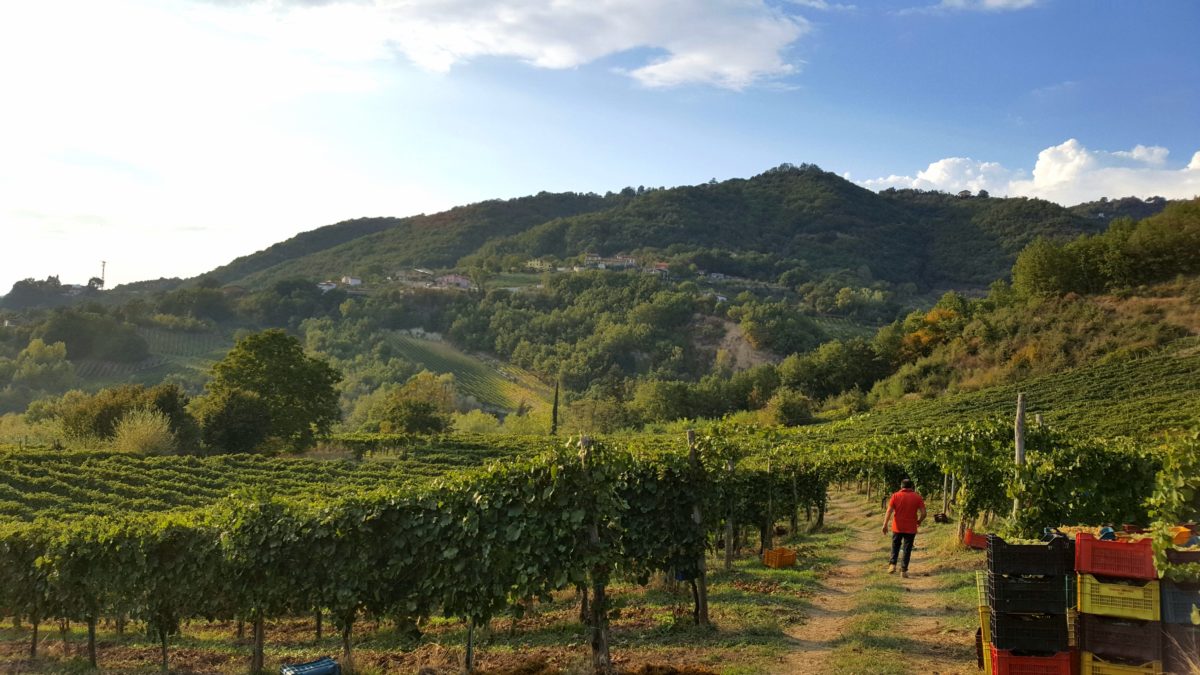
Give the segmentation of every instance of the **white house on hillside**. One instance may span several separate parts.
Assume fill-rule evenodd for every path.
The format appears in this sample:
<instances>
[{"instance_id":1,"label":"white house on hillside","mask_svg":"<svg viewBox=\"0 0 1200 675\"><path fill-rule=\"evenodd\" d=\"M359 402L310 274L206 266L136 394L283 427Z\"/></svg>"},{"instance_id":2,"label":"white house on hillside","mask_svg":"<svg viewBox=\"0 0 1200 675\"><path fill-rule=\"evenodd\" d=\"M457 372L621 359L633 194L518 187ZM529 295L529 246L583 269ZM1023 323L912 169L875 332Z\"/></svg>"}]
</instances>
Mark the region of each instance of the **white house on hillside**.
<instances>
[{"instance_id":1,"label":"white house on hillside","mask_svg":"<svg viewBox=\"0 0 1200 675\"><path fill-rule=\"evenodd\" d=\"M468 290L474 287L473 282L467 277L457 274L448 274L437 278L437 285L442 287L453 288L458 288Z\"/></svg>"}]
</instances>

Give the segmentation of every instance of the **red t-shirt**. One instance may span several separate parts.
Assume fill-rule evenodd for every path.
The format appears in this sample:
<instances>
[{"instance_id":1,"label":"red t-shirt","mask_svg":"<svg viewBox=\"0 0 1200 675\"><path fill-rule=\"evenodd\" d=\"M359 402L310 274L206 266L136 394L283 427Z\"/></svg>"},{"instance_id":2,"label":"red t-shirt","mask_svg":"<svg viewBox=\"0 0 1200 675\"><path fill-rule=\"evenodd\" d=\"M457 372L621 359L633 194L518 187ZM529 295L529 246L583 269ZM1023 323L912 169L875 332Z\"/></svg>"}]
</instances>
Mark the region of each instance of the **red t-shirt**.
<instances>
[{"instance_id":1,"label":"red t-shirt","mask_svg":"<svg viewBox=\"0 0 1200 675\"><path fill-rule=\"evenodd\" d=\"M915 534L918 530L917 515L919 509L923 509L925 505L923 498L912 489L902 489L892 495L889 501L889 508L894 509L894 518L891 530L896 533L908 533Z\"/></svg>"}]
</instances>

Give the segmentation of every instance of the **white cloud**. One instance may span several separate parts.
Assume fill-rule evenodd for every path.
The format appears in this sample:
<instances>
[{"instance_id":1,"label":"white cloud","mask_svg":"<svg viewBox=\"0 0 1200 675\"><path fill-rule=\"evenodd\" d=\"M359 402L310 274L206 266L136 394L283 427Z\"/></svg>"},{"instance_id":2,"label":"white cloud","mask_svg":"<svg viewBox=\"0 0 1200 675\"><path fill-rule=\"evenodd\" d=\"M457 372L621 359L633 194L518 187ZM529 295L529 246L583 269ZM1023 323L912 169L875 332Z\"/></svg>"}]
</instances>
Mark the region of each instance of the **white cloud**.
<instances>
[{"instance_id":1,"label":"white cloud","mask_svg":"<svg viewBox=\"0 0 1200 675\"><path fill-rule=\"evenodd\" d=\"M850 4L832 3L825 0L788 0L793 4L813 9L825 11L845 11L857 9L856 5Z\"/></svg>"},{"instance_id":2,"label":"white cloud","mask_svg":"<svg viewBox=\"0 0 1200 675\"><path fill-rule=\"evenodd\" d=\"M305 0L260 0L249 5L253 10L273 13L291 30L307 28L314 45L341 49L344 44L387 46L423 69L439 73L478 58L492 56L514 58L542 68L561 69L577 67L610 56L644 48L662 54L626 72L646 87L667 87L691 84L711 85L735 90L793 73L796 68L783 53L811 28L809 22L759 0L608 0L604 2L561 0L508 0L482 3L475 0L364 0L360 2L313 2ZM805 6L835 7L821 0L804 0ZM378 50L367 49L368 56L378 56Z\"/></svg>"},{"instance_id":3,"label":"white cloud","mask_svg":"<svg viewBox=\"0 0 1200 675\"><path fill-rule=\"evenodd\" d=\"M966 10L999 11L1023 9L1036 5L1040 0L942 0L939 7L952 10Z\"/></svg>"},{"instance_id":4,"label":"white cloud","mask_svg":"<svg viewBox=\"0 0 1200 675\"><path fill-rule=\"evenodd\" d=\"M1021 170L1010 170L997 163L957 157L935 161L914 176L896 175L861 182L864 186L877 190L889 187L912 188L950 192L985 189L993 195L1040 197L1066 206L1105 197L1114 198L1128 196L1148 197L1157 195L1169 198L1186 199L1200 195L1200 152L1195 153L1185 167L1174 169L1167 167L1169 152L1165 147L1138 145L1127 151L1090 150L1076 139L1069 139L1061 144L1044 149L1039 154L1030 176Z\"/></svg>"},{"instance_id":5,"label":"white cloud","mask_svg":"<svg viewBox=\"0 0 1200 675\"><path fill-rule=\"evenodd\" d=\"M952 157L935 161L914 176L902 176L894 175L883 178L867 180L862 182L864 186L874 189L883 189L889 187L898 187L955 192L966 190L976 191L983 189L991 192L1005 189L1015 174L994 162L984 162L962 157Z\"/></svg>"},{"instance_id":6,"label":"white cloud","mask_svg":"<svg viewBox=\"0 0 1200 675\"><path fill-rule=\"evenodd\" d=\"M951 12L970 11L999 12L1026 9L1038 5L1042 0L941 0L939 4L908 8L898 11L900 15L927 14L942 14Z\"/></svg>"},{"instance_id":7,"label":"white cloud","mask_svg":"<svg viewBox=\"0 0 1200 675\"><path fill-rule=\"evenodd\" d=\"M1112 153L1114 157L1118 157L1128 159L1138 163L1159 167L1165 165L1169 152L1167 148L1159 146L1146 146L1139 144L1130 151L1117 151Z\"/></svg>"},{"instance_id":8,"label":"white cloud","mask_svg":"<svg viewBox=\"0 0 1200 675\"><path fill-rule=\"evenodd\" d=\"M289 123L291 110L318 97L367 95L377 87L369 72L326 57L316 58L301 43L274 43L262 36L277 19L251 13L232 23L224 7L141 0L41 0L33 3L0 3L0 136L0 249L10 253L1 272L0 294L17 278L59 273L64 281L79 282L98 272L98 260L108 259L110 282L193 274L306 229L363 213L390 213L448 205L441 195L386 175L372 175L346 158L333 143Z\"/></svg>"}]
</instances>

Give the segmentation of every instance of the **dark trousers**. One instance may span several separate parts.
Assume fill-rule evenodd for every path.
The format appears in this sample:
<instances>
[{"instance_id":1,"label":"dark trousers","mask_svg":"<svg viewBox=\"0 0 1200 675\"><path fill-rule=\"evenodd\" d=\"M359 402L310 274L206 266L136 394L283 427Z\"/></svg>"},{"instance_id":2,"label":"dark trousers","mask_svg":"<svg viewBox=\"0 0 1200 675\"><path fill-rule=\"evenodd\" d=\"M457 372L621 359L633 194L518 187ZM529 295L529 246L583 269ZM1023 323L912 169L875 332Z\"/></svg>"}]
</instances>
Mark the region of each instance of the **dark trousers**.
<instances>
[{"instance_id":1,"label":"dark trousers","mask_svg":"<svg viewBox=\"0 0 1200 675\"><path fill-rule=\"evenodd\" d=\"M903 543L903 557L900 565L900 569L905 571L908 569L916 533L898 533L894 532L892 535L892 543L890 561L890 565L896 565Z\"/></svg>"}]
</instances>

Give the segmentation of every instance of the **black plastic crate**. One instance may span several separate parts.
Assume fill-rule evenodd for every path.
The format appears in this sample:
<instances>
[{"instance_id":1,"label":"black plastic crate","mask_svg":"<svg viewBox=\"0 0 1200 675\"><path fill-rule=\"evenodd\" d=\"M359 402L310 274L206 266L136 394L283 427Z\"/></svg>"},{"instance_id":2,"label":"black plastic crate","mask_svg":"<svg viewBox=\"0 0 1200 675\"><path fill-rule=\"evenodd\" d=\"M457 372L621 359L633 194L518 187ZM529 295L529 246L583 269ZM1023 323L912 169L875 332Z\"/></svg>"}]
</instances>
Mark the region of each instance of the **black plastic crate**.
<instances>
[{"instance_id":1,"label":"black plastic crate","mask_svg":"<svg viewBox=\"0 0 1200 675\"><path fill-rule=\"evenodd\" d=\"M1117 619L1082 613L1079 617L1078 645L1081 649L1098 655L1107 660L1117 659L1139 664L1162 660L1161 624L1157 622Z\"/></svg>"},{"instance_id":2,"label":"black plastic crate","mask_svg":"<svg viewBox=\"0 0 1200 675\"><path fill-rule=\"evenodd\" d=\"M1162 624L1162 635L1163 664L1165 672L1183 675L1195 672L1194 668L1200 668L1200 627L1194 627L1170 624Z\"/></svg>"},{"instance_id":3,"label":"black plastic crate","mask_svg":"<svg viewBox=\"0 0 1200 675\"><path fill-rule=\"evenodd\" d=\"M988 573L988 589L989 605L995 613L1034 613L1064 615L1068 607L1068 577L1064 575L1056 576L1023 576Z\"/></svg>"},{"instance_id":4,"label":"black plastic crate","mask_svg":"<svg viewBox=\"0 0 1200 675\"><path fill-rule=\"evenodd\" d=\"M990 533L988 537L988 570L996 574L1058 576L1069 574L1074 571L1074 542L1068 538L1057 538L1045 544L1008 544L999 536Z\"/></svg>"},{"instance_id":5,"label":"black plastic crate","mask_svg":"<svg viewBox=\"0 0 1200 675\"><path fill-rule=\"evenodd\" d=\"M1013 614L992 612L990 616L991 642L998 649L1027 652L1066 652L1069 648L1068 624L1065 614Z\"/></svg>"},{"instance_id":6,"label":"black plastic crate","mask_svg":"<svg viewBox=\"0 0 1200 675\"><path fill-rule=\"evenodd\" d=\"M1162 622L1167 623L1186 625L1195 625L1194 617L1200 612L1200 583L1178 583L1163 579L1161 583L1161 604Z\"/></svg>"},{"instance_id":7,"label":"black plastic crate","mask_svg":"<svg viewBox=\"0 0 1200 675\"><path fill-rule=\"evenodd\" d=\"M1180 565L1192 563L1200 563L1200 550L1193 549L1187 550L1167 549L1165 552L1167 562L1172 565Z\"/></svg>"}]
</instances>

